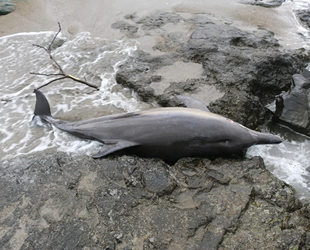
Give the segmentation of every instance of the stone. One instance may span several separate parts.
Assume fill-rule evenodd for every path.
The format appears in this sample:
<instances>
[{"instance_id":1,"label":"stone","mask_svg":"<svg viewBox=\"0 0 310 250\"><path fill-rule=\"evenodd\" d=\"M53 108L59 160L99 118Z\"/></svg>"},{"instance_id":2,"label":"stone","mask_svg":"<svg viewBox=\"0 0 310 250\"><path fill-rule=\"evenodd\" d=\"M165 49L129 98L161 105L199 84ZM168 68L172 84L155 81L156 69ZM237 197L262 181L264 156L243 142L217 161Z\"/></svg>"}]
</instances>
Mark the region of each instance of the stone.
<instances>
[{"instance_id":1,"label":"stone","mask_svg":"<svg viewBox=\"0 0 310 250\"><path fill-rule=\"evenodd\" d=\"M130 19L143 31L147 26L148 32L162 32L165 23L180 23L184 26L191 25L191 29L186 31L163 34L153 49L164 53L157 55L153 55L140 50L134 52L130 58L120 66L115 79L120 85L134 90L144 102L155 103L164 106L178 105L174 100L173 96L178 95L192 96L210 106L213 112L228 116L244 125L254 129L263 124L268 118L268 114L265 109L265 105L275 100L276 96L282 92L290 89L292 75L298 73L308 63L309 57L306 52L299 51L285 52L280 50L278 41L274 37L272 33L264 30L260 30L251 33L226 24L214 23L208 18L202 15L196 15L187 19L179 17L176 13L159 12L148 17L139 18L135 16ZM186 80L180 80L179 75L175 73L175 68L178 64L199 66L202 71L201 76L189 72ZM245 107L250 103L255 112L251 114L250 109ZM240 99L241 103L233 104L235 98ZM231 97L230 105L225 105Z\"/></svg>"},{"instance_id":2,"label":"stone","mask_svg":"<svg viewBox=\"0 0 310 250\"><path fill-rule=\"evenodd\" d=\"M255 1L246 2L242 2L248 4L256 5L268 8L272 8L281 6L284 1L285 3L285 0L253 0Z\"/></svg>"},{"instance_id":3,"label":"stone","mask_svg":"<svg viewBox=\"0 0 310 250\"><path fill-rule=\"evenodd\" d=\"M271 106L270 110L274 113L273 119L290 127L297 131L298 131L307 135L310 135L310 115L309 111L310 105L310 81L304 75L300 74L296 74L292 76L292 89L289 91L279 95L275 103L275 107Z\"/></svg>"},{"instance_id":4,"label":"stone","mask_svg":"<svg viewBox=\"0 0 310 250\"><path fill-rule=\"evenodd\" d=\"M16 4L13 4L12 1L0 1L0 15L6 15L14 11L16 7Z\"/></svg>"},{"instance_id":5,"label":"stone","mask_svg":"<svg viewBox=\"0 0 310 250\"><path fill-rule=\"evenodd\" d=\"M0 192L1 202L0 206L1 222L0 249L110 249L114 248L129 249L141 248L174 249L250 249L254 246L259 249L296 248L309 249L310 245L308 228L310 224L309 207L301 203L296 197L292 188L272 175L265 167L263 160L259 157L245 160L227 159L217 159L213 161L205 159L186 158L179 160L173 167L155 159L144 159L128 156L116 156L95 160L88 156L78 157L56 152L42 153L17 157L9 161L1 161Z\"/></svg>"},{"instance_id":6,"label":"stone","mask_svg":"<svg viewBox=\"0 0 310 250\"><path fill-rule=\"evenodd\" d=\"M310 10L308 9L298 9L300 10L295 10L295 13L296 15L299 19L303 25L304 26L307 28L310 28Z\"/></svg>"},{"instance_id":7,"label":"stone","mask_svg":"<svg viewBox=\"0 0 310 250\"><path fill-rule=\"evenodd\" d=\"M114 29L118 29L122 32L128 34L126 35L132 36L138 31L138 27L135 25L133 25L125 21L120 21L113 23L111 27Z\"/></svg>"}]
</instances>

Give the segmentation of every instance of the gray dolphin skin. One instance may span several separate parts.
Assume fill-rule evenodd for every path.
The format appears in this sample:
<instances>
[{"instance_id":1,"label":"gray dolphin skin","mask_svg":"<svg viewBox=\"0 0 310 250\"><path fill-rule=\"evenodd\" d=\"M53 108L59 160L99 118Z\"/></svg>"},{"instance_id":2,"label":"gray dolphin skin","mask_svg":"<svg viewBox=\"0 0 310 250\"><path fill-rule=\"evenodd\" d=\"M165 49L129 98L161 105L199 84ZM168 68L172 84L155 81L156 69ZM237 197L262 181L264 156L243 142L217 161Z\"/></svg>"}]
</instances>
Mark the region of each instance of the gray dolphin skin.
<instances>
[{"instance_id":1,"label":"gray dolphin skin","mask_svg":"<svg viewBox=\"0 0 310 250\"><path fill-rule=\"evenodd\" d=\"M96 140L103 143L101 151L92 157L99 158L118 151L124 154L133 154L142 157L149 157L160 158L170 165L174 164L177 160L183 157L211 157L226 156L243 153L249 146L260 144L277 144L283 142L280 138L274 135L257 132L247 128L222 116L206 111L204 104L201 111L196 103L194 104L195 108L183 108L179 107L163 108L158 108L145 111L111 115L84 121L70 122L58 119L52 117L49 104L43 93L38 90L34 90L36 95L35 116L39 116L42 120L55 126L60 129L78 137L85 139Z\"/></svg>"}]
</instances>

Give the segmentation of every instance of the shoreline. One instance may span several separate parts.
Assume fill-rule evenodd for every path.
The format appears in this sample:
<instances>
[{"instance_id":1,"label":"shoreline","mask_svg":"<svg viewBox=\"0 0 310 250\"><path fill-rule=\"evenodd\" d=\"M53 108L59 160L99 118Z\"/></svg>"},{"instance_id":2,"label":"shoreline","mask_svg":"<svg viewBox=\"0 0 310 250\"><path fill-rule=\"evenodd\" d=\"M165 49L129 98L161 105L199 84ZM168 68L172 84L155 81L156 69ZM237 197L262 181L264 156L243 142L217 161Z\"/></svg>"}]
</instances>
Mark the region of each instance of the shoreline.
<instances>
[{"instance_id":1,"label":"shoreline","mask_svg":"<svg viewBox=\"0 0 310 250\"><path fill-rule=\"evenodd\" d=\"M58 29L57 22L61 22L62 31L65 36L73 36L80 32L85 31L91 32L92 36L111 39L118 39L123 36L117 30L110 28L113 23L121 20L125 15L132 14L136 14L141 17L158 10L173 12L183 15L200 14L206 15L213 21L218 21L230 24L246 31L253 31L259 29L265 29L274 33L276 37L284 48L295 49L306 46L304 39L300 34L302 29L293 13L293 3L285 3L281 6L276 8L266 8L259 6L247 5L234 1L227 4L222 0L216 3L211 1L190 3L177 1L168 2L160 0L155 3L146 3L142 1L132 0L125 4L120 0L112 2L91 0L86 3L72 0L64 2L56 1L50 2L46 0L28 0L30 1L16 3L16 10L9 14L0 17L0 37L23 32L55 31ZM135 8L131 8L134 4Z\"/></svg>"}]
</instances>

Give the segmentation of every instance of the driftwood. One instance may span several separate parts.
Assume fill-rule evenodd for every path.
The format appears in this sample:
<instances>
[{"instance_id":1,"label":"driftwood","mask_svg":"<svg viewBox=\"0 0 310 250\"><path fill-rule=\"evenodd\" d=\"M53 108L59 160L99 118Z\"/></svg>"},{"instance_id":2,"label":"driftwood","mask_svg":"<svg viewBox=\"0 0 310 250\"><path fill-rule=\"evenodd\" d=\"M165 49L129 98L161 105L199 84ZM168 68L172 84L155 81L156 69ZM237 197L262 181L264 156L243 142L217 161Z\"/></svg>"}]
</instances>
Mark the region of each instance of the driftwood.
<instances>
[{"instance_id":1,"label":"driftwood","mask_svg":"<svg viewBox=\"0 0 310 250\"><path fill-rule=\"evenodd\" d=\"M53 62L55 66L59 71L59 73L52 73L48 74L42 73L30 72L30 74L35 75L50 77L52 76L57 78L55 78L44 84L36 88L38 89L42 88L56 81L62 80L65 79L70 79L72 80L86 85L99 91L99 87L95 85L90 83L85 79L83 80L68 74L64 71L60 65L55 59L51 53L52 47L57 37L61 30L60 22L59 24L58 22L59 29L52 41L47 48L43 46L36 44L31 44L36 47L37 47L46 51L50 58ZM1 98L0 101L6 103L12 101L12 99L21 97L13 96L15 97L5 98ZM31 94L26 94L25 97L29 96Z\"/></svg>"},{"instance_id":2,"label":"driftwood","mask_svg":"<svg viewBox=\"0 0 310 250\"><path fill-rule=\"evenodd\" d=\"M37 44L33 44L33 46L37 47L46 51L51 59L55 65L55 66L59 71L59 73L55 73L47 74L42 73L30 72L30 74L50 77L50 76L57 77L42 85L37 88L38 89L42 88L56 81L62 80L65 79L70 79L77 82L84 84L88 86L96 89L99 90L99 87L90 83L85 80L87 79L83 80L66 73L65 72L57 61L56 61L51 52L54 42L61 30L60 22L59 24L58 22L59 29L49 46L47 48L43 46Z\"/></svg>"}]
</instances>

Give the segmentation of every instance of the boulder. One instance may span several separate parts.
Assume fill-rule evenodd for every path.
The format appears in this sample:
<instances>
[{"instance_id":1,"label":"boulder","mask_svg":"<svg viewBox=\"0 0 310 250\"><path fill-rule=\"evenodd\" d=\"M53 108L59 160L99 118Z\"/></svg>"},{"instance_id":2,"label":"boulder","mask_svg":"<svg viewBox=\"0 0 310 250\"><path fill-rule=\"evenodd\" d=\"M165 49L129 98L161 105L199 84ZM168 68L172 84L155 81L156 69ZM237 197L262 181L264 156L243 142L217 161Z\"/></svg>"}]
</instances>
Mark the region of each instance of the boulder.
<instances>
[{"instance_id":1,"label":"boulder","mask_svg":"<svg viewBox=\"0 0 310 250\"><path fill-rule=\"evenodd\" d=\"M308 71L306 69L303 74L297 74L293 75L292 80L292 89L278 96L276 100L273 104L269 106L270 110L274 113L273 119L288 126L295 130L310 136L310 80L303 75L308 75Z\"/></svg>"},{"instance_id":2,"label":"boulder","mask_svg":"<svg viewBox=\"0 0 310 250\"><path fill-rule=\"evenodd\" d=\"M240 3L255 5L264 7L268 8L272 8L281 6L284 1L285 3L285 0L254 0L252 1L243 1Z\"/></svg>"},{"instance_id":3,"label":"boulder","mask_svg":"<svg viewBox=\"0 0 310 250\"><path fill-rule=\"evenodd\" d=\"M310 10L309 8L307 9L301 9L295 10L295 13L296 15L299 19L303 25L304 26L309 29L310 27Z\"/></svg>"},{"instance_id":4,"label":"boulder","mask_svg":"<svg viewBox=\"0 0 310 250\"><path fill-rule=\"evenodd\" d=\"M212 103L209 107L210 111L214 113L222 115L231 119L247 127L252 129L256 129L257 127L265 122L265 112L264 108L260 102L258 97L247 93L244 91L228 91L222 98Z\"/></svg>"},{"instance_id":5,"label":"boulder","mask_svg":"<svg viewBox=\"0 0 310 250\"><path fill-rule=\"evenodd\" d=\"M291 76L301 71L310 60L309 55L304 51L283 51L271 32L264 30L253 32L243 31L231 25L212 21L204 15L195 15L186 19L174 13L166 13L160 12L141 18L134 15L129 19L136 24L141 35L149 36L149 32L154 32L156 43L152 50L162 52L155 55L141 50L134 52L130 58L120 66L115 79L120 85L134 90L143 101L164 106L174 105L173 96L178 95L191 96L211 106L213 111L227 116L251 128L255 128L264 123L268 117L264 106L274 100L281 92L289 90L291 85ZM185 26L190 26L190 30L183 30L179 32L163 32L165 24ZM256 111L251 115L248 108L245 114L246 105L250 103L252 108ZM187 75L187 79L180 79L180 75ZM222 105L228 102L234 105Z\"/></svg>"},{"instance_id":6,"label":"boulder","mask_svg":"<svg viewBox=\"0 0 310 250\"><path fill-rule=\"evenodd\" d=\"M114 29L118 29L122 32L123 32L129 36L133 36L138 30L138 27L135 25L133 25L125 21L120 21L113 23L111 27Z\"/></svg>"},{"instance_id":7,"label":"boulder","mask_svg":"<svg viewBox=\"0 0 310 250\"><path fill-rule=\"evenodd\" d=\"M265 168L263 160L258 157L242 161L238 160L219 159L212 161L205 159L183 158L173 166L167 166L163 161L125 156L95 160L88 156L78 157L56 152L43 152L1 162L0 189L0 204L1 224L0 249L237 249L310 249L309 219L310 211L307 205L303 205L295 196L292 188L276 178Z\"/></svg>"},{"instance_id":8,"label":"boulder","mask_svg":"<svg viewBox=\"0 0 310 250\"><path fill-rule=\"evenodd\" d=\"M12 3L12 1L8 0L1 0L0 3L0 15L6 15L14 11L16 7L16 4Z\"/></svg>"}]
</instances>

